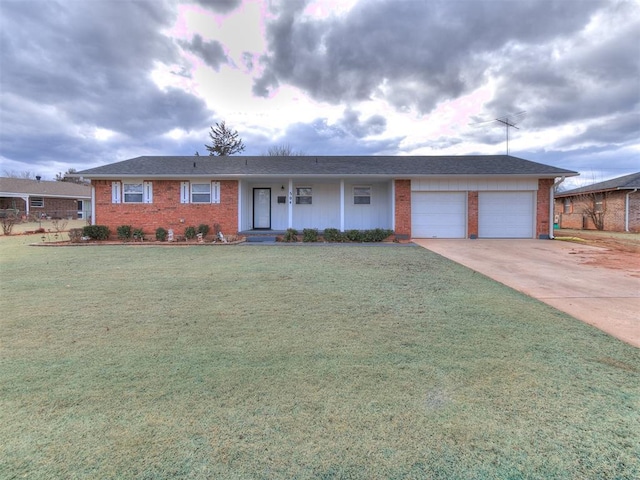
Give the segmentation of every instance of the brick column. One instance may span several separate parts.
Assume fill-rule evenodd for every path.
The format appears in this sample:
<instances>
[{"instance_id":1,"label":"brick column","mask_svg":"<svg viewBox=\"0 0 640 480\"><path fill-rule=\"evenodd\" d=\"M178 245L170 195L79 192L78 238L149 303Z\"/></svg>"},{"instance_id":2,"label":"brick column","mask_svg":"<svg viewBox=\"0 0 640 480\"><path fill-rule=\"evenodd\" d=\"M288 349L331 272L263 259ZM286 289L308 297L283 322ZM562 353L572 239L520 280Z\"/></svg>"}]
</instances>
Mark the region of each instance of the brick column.
<instances>
[{"instance_id":1,"label":"brick column","mask_svg":"<svg viewBox=\"0 0 640 480\"><path fill-rule=\"evenodd\" d=\"M469 191L468 194L467 217L468 215L468 238L475 239L478 237L478 191Z\"/></svg>"},{"instance_id":2,"label":"brick column","mask_svg":"<svg viewBox=\"0 0 640 480\"><path fill-rule=\"evenodd\" d=\"M538 179L538 188L536 200L536 238L549 238L550 227L550 223L553 219L549 219L550 211L550 189L552 188L554 181L553 179Z\"/></svg>"},{"instance_id":3,"label":"brick column","mask_svg":"<svg viewBox=\"0 0 640 480\"><path fill-rule=\"evenodd\" d=\"M395 233L397 237L407 239L411 237L411 180L395 180Z\"/></svg>"}]
</instances>

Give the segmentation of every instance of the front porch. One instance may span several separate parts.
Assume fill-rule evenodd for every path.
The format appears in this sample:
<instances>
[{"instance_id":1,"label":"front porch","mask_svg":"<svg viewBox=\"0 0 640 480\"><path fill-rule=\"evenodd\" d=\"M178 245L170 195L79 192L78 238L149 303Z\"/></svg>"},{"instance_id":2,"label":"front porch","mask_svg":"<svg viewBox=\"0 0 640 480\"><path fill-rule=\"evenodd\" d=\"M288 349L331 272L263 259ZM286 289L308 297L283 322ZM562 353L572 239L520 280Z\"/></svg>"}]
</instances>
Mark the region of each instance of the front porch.
<instances>
[{"instance_id":1,"label":"front porch","mask_svg":"<svg viewBox=\"0 0 640 480\"><path fill-rule=\"evenodd\" d=\"M343 231L354 229L363 230L378 228L394 229L394 189L392 180L379 178L361 179L294 178L272 179L239 181L239 217L238 222L240 232L252 232L252 236L267 231L271 236L283 234L288 228L294 228L300 232L307 227L321 231L327 228L333 228Z\"/></svg>"}]
</instances>

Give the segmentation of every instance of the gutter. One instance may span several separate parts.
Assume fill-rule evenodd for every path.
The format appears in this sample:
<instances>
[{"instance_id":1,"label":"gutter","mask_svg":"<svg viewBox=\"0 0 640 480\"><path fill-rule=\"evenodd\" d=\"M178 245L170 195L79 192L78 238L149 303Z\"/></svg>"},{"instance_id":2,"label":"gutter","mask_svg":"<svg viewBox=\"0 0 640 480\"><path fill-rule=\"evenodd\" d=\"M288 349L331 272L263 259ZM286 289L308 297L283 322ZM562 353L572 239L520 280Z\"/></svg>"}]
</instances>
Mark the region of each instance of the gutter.
<instances>
[{"instance_id":1,"label":"gutter","mask_svg":"<svg viewBox=\"0 0 640 480\"><path fill-rule=\"evenodd\" d=\"M565 177L564 176L555 181L553 185L550 189L550 193L549 222L549 239L554 240L554 217L555 197L554 199L556 187L565 181Z\"/></svg>"},{"instance_id":2,"label":"gutter","mask_svg":"<svg viewBox=\"0 0 640 480\"><path fill-rule=\"evenodd\" d=\"M629 191L625 196L625 231L629 233L629 220L630 200L630 196L634 193L638 191L638 188L636 188L632 191Z\"/></svg>"}]
</instances>

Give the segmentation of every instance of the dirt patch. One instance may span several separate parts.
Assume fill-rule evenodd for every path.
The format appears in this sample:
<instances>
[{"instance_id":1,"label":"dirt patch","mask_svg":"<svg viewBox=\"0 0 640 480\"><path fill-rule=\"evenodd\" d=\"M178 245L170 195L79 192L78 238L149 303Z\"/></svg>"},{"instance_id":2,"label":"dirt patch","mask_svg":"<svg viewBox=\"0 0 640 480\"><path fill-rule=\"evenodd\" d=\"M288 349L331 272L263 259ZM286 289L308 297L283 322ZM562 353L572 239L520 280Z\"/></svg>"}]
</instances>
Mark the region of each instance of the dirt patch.
<instances>
[{"instance_id":1,"label":"dirt patch","mask_svg":"<svg viewBox=\"0 0 640 480\"><path fill-rule=\"evenodd\" d=\"M568 231L555 235L558 240L573 242L577 245L585 245L593 247L598 247L602 250L582 249L578 247L570 253L576 255L587 264L601 266L606 268L619 269L629 271L633 277L640 277L640 234L619 234L612 232Z\"/></svg>"}]
</instances>

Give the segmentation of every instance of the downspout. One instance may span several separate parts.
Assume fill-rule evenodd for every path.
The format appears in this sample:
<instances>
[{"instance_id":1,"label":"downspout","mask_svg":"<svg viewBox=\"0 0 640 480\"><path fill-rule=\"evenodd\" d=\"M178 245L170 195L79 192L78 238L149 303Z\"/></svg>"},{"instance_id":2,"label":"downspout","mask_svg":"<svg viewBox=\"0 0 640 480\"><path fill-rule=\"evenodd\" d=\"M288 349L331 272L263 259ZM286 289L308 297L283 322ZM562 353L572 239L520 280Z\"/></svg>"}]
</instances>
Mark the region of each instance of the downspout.
<instances>
[{"instance_id":1,"label":"downspout","mask_svg":"<svg viewBox=\"0 0 640 480\"><path fill-rule=\"evenodd\" d=\"M629 233L629 219L630 201L630 197L632 194L637 192L638 190L636 187L634 190L627 193L625 197L625 231Z\"/></svg>"},{"instance_id":2,"label":"downspout","mask_svg":"<svg viewBox=\"0 0 640 480\"><path fill-rule=\"evenodd\" d=\"M549 220L549 239L554 240L554 221L553 223L554 218L555 196L556 187L563 183L565 179L564 175L558 180L556 180L550 190L550 197Z\"/></svg>"}]
</instances>

